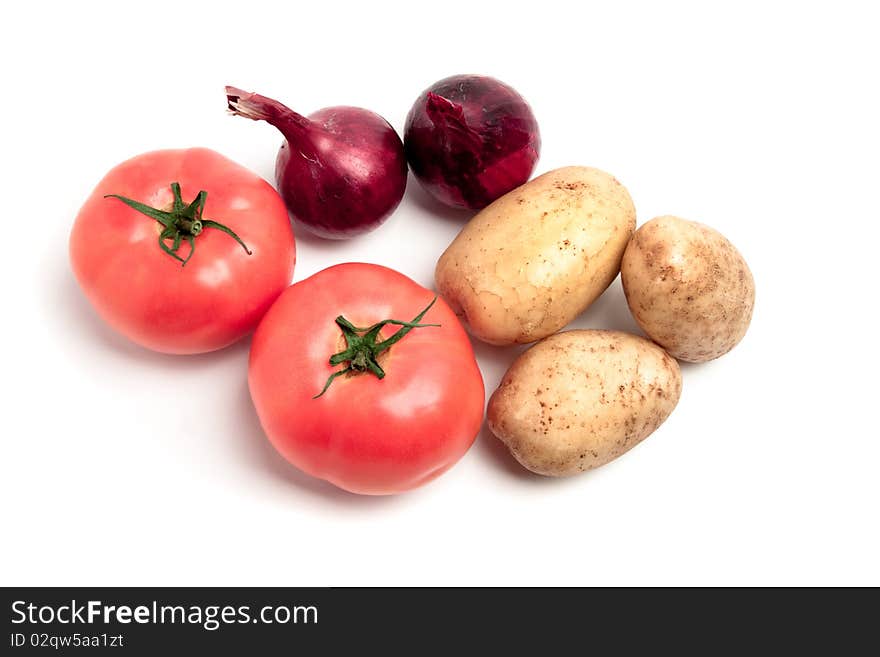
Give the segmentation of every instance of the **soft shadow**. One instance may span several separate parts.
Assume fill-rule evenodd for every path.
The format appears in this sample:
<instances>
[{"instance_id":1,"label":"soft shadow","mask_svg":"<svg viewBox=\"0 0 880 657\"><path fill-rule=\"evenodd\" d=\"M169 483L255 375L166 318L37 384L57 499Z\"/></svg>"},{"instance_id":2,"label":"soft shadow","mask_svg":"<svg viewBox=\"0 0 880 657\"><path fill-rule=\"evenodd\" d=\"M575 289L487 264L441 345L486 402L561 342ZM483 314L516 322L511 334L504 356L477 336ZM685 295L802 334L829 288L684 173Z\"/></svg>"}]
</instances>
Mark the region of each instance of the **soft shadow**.
<instances>
[{"instance_id":1,"label":"soft shadow","mask_svg":"<svg viewBox=\"0 0 880 657\"><path fill-rule=\"evenodd\" d=\"M628 332L637 335L644 335L630 312L619 275L599 298L570 325L566 329L575 328L613 329Z\"/></svg>"},{"instance_id":2,"label":"soft shadow","mask_svg":"<svg viewBox=\"0 0 880 657\"><path fill-rule=\"evenodd\" d=\"M311 247L330 250L331 251L342 247L354 240L364 236L362 235L340 239L331 239L318 236L310 231L300 223L291 220L291 224L294 234L297 246L304 245Z\"/></svg>"},{"instance_id":3,"label":"soft shadow","mask_svg":"<svg viewBox=\"0 0 880 657\"><path fill-rule=\"evenodd\" d=\"M723 356L712 360L700 363L678 360L679 367L683 375L688 372L697 372L701 370L708 371L712 369Z\"/></svg>"},{"instance_id":4,"label":"soft shadow","mask_svg":"<svg viewBox=\"0 0 880 657\"><path fill-rule=\"evenodd\" d=\"M531 472L518 463L503 443L489 430L488 423L484 422L480 432L475 442L474 449L490 460L495 462L507 474L518 479L532 483L536 483L541 480L546 478Z\"/></svg>"},{"instance_id":5,"label":"soft shadow","mask_svg":"<svg viewBox=\"0 0 880 657\"><path fill-rule=\"evenodd\" d=\"M334 505L352 508L362 508L385 507L399 502L399 496L381 496L359 495L341 489L328 482L311 476L301 471L284 459L271 444L263 431L251 399L247 384L245 381L237 397L236 416L240 419L236 430L240 456L257 469L298 493L303 493Z\"/></svg>"},{"instance_id":6,"label":"soft shadow","mask_svg":"<svg viewBox=\"0 0 880 657\"><path fill-rule=\"evenodd\" d=\"M531 344L519 344L503 346L490 345L469 334L470 339L474 353L480 363L503 368L502 375L516 358L516 357L533 345Z\"/></svg>"},{"instance_id":7,"label":"soft shadow","mask_svg":"<svg viewBox=\"0 0 880 657\"><path fill-rule=\"evenodd\" d=\"M477 211L467 209L451 208L439 202L425 190L413 174L409 171L406 192L404 198L418 208L430 214L463 226Z\"/></svg>"}]
</instances>

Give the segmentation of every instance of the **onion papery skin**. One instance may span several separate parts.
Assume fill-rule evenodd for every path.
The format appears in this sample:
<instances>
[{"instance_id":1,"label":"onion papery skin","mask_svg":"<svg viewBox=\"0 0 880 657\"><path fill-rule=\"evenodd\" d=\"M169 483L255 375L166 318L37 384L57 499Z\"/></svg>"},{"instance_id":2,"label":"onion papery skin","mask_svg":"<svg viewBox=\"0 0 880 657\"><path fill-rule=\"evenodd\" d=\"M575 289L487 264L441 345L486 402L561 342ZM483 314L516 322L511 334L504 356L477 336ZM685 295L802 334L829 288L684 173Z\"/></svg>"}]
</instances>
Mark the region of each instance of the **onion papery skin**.
<instances>
[{"instance_id":1,"label":"onion papery skin","mask_svg":"<svg viewBox=\"0 0 880 657\"><path fill-rule=\"evenodd\" d=\"M426 191L443 204L456 208L479 210L506 193L523 184L529 179L539 159L541 142L538 124L529 105L522 96L511 87L494 78L476 75L455 75L433 84L420 95L407 116L404 135L404 142L407 159L416 178Z\"/></svg>"}]
</instances>

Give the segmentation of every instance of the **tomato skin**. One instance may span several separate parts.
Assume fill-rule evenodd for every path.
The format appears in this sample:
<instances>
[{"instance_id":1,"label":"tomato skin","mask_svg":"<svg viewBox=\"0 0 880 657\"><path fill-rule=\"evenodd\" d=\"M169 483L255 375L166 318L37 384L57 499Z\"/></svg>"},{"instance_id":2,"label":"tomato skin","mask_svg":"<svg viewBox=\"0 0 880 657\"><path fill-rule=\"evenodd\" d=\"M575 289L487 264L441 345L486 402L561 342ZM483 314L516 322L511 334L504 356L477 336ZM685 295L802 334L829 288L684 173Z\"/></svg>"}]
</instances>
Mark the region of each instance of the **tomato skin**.
<instances>
[{"instance_id":1,"label":"tomato skin","mask_svg":"<svg viewBox=\"0 0 880 657\"><path fill-rule=\"evenodd\" d=\"M81 288L99 315L112 327L143 347L166 353L189 354L212 351L226 346L249 334L292 278L295 261L295 243L284 201L264 179L208 148L151 151L120 163L102 179L78 213L70 236L69 251L72 268ZM155 220L105 194L117 194L163 210L172 202L171 182L180 182L184 202L190 202L202 189L208 193L203 217L223 223L238 234L253 253L249 256L235 240L219 230L207 228L195 238L196 251L185 267L162 250L157 242L162 226ZM185 241L180 253L190 252Z\"/></svg>"},{"instance_id":2,"label":"tomato skin","mask_svg":"<svg viewBox=\"0 0 880 657\"><path fill-rule=\"evenodd\" d=\"M337 377L322 397L312 398L321 391L329 375L343 366L330 366L328 358L343 348L342 332L333 320L341 314L356 326L365 327L385 319L412 320L436 295L395 270L372 264L348 263L330 267L288 288L267 313L254 334L249 361L249 388L261 423L272 444L289 461L302 470L354 493L379 495L401 492L427 483L456 463L472 444L482 424L485 386L468 337L451 308L440 297L421 321L442 326L415 328L378 359L387 376L381 380L369 372ZM391 336L399 327L389 326L382 330L382 338Z\"/></svg>"}]
</instances>

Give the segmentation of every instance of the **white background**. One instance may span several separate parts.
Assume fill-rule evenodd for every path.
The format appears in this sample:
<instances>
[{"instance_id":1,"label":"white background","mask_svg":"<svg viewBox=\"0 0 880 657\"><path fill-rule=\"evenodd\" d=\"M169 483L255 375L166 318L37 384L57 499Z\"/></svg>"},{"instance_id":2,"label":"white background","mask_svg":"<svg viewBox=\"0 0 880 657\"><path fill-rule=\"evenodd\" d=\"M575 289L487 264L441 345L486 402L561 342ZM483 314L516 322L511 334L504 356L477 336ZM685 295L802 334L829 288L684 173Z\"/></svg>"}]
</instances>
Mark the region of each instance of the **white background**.
<instances>
[{"instance_id":1,"label":"white background","mask_svg":"<svg viewBox=\"0 0 880 657\"><path fill-rule=\"evenodd\" d=\"M880 584L877 311L880 160L879 43L869 3L734 3L725 10L710 3L400 3L266 3L13 3L2 9L2 211L3 385L0 572L2 584L184 585L635 584ZM630 189L641 222L667 212L709 223L727 235L745 255L757 281L757 303L750 333L732 353L710 364L683 367L684 395L670 419L649 440L607 467L563 481L526 474L486 430L458 466L424 489L393 498L358 498L301 474L277 456L263 437L246 390L247 341L210 356L172 357L149 353L109 331L93 314L70 274L65 244L76 210L103 174L122 159L161 147L209 146L270 178L280 137L271 127L226 115L223 85L232 84L278 98L305 113L333 104L363 105L387 117L399 131L417 93L441 76L476 71L505 79L531 101L545 144L537 173L573 163L609 170ZM468 216L434 206L411 178L405 201L384 227L361 239L333 244L299 234L296 281L336 262L355 260L387 264L431 287L435 261ZM617 281L573 326L634 329ZM489 393L517 351L476 346Z\"/></svg>"}]
</instances>

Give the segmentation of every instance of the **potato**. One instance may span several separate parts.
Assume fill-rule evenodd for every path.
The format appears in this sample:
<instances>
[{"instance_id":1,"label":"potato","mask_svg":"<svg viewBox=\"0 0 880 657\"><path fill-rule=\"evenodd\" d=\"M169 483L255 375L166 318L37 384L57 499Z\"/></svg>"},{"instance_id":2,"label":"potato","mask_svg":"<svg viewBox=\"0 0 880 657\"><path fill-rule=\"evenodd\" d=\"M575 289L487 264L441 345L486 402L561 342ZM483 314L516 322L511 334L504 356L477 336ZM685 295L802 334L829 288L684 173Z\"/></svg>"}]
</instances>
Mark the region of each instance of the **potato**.
<instances>
[{"instance_id":1,"label":"potato","mask_svg":"<svg viewBox=\"0 0 880 657\"><path fill-rule=\"evenodd\" d=\"M545 174L501 197L473 217L439 259L435 273L437 289L462 319L473 335L486 342L498 345L533 342L558 331L589 306L609 285L617 275L625 247L635 228L635 210L627 190L612 176L597 169L582 167L565 167Z\"/></svg>"},{"instance_id":2,"label":"potato","mask_svg":"<svg viewBox=\"0 0 880 657\"><path fill-rule=\"evenodd\" d=\"M490 399L487 412L488 426L525 468L544 476L568 476L606 464L638 444L662 424L677 404L681 391L681 376L678 363L653 342L624 332L601 330L570 330L546 338L523 353L515 360Z\"/></svg>"},{"instance_id":3,"label":"potato","mask_svg":"<svg viewBox=\"0 0 880 657\"><path fill-rule=\"evenodd\" d=\"M705 225L672 216L663 216L651 220L637 230L626 250L621 267L623 288L632 314L643 331L675 358L691 362L706 362L727 353L743 338L751 320L755 296L754 279L746 263L734 246L721 234Z\"/></svg>"}]
</instances>

